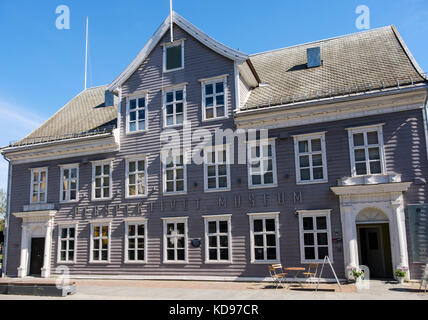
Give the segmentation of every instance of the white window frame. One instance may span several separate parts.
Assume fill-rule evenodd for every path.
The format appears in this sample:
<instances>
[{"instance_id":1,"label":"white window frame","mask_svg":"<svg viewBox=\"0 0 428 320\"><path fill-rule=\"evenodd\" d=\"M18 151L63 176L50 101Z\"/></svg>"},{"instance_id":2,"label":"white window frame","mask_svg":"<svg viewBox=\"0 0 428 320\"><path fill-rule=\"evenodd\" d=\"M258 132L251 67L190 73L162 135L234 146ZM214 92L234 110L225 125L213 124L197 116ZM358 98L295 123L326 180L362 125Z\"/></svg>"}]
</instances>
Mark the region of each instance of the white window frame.
<instances>
[{"instance_id":1,"label":"white window frame","mask_svg":"<svg viewBox=\"0 0 428 320\"><path fill-rule=\"evenodd\" d=\"M112 199L112 191L113 183L112 179L113 165L113 160L103 160L101 161L96 161L92 162L92 201L103 201ZM103 193L103 188L101 188L102 192L101 193L102 197L100 198L96 198L95 196L96 192L95 191L96 185L95 181L96 177L96 166L100 166L100 165L104 166L105 165L110 165L109 176L109 183L110 181L109 188L109 195L110 196L106 197L103 196L104 192ZM102 170L102 178L106 177L106 175L104 175L104 170Z\"/></svg>"},{"instance_id":2,"label":"white window frame","mask_svg":"<svg viewBox=\"0 0 428 320\"><path fill-rule=\"evenodd\" d=\"M274 212L270 213L254 213L248 214L250 221L250 250L251 254L250 255L252 264L266 264L281 263L280 248L280 244L279 221L279 212ZM254 230L254 220L264 220L263 224L264 228L264 232L259 233L264 235L264 243L267 244L265 234L272 234L272 232L265 232L265 220L275 219L275 231L274 231L276 238L276 255L277 259L273 260L256 260L254 251L255 247L254 238L255 233ZM264 246L264 254L267 259L266 245L266 249Z\"/></svg>"},{"instance_id":3,"label":"white window frame","mask_svg":"<svg viewBox=\"0 0 428 320\"><path fill-rule=\"evenodd\" d=\"M75 264L77 260L77 242L78 236L77 238L78 230L78 223L76 222L77 223L65 224L59 224L58 227L58 241L57 260L57 264ZM70 239L74 241L74 259L69 261L68 257L69 247L69 243ZM64 240L68 241L67 242L66 255L66 260L62 260L61 257L61 242ZM74 234L74 238L70 238L69 235L69 230L70 228L74 228L75 230ZM67 229L67 238L63 239L61 236L62 232L62 229Z\"/></svg>"},{"instance_id":4,"label":"white window frame","mask_svg":"<svg viewBox=\"0 0 428 320\"><path fill-rule=\"evenodd\" d=\"M188 243L188 217L178 217L174 218L162 218L163 222L163 263L166 264L188 264L188 252L189 248ZM184 223L185 228L185 232L184 236L185 240L185 244L184 248L185 252L185 260L168 260L167 257L167 241L168 237L167 234L167 225L172 223L176 225L180 223ZM175 258L177 257L176 250L176 240L175 242L175 246L174 250L175 254Z\"/></svg>"},{"instance_id":5,"label":"white window frame","mask_svg":"<svg viewBox=\"0 0 428 320\"><path fill-rule=\"evenodd\" d=\"M163 45L163 73L174 72L174 71L183 70L184 68L184 39L180 39L182 40L177 40L171 43L172 42L164 44ZM168 48L177 46L180 45L181 45L181 56L182 60L181 63L181 67L168 70L166 68L167 61L166 57L166 53Z\"/></svg>"},{"instance_id":6,"label":"white window frame","mask_svg":"<svg viewBox=\"0 0 428 320\"><path fill-rule=\"evenodd\" d=\"M41 168L32 168L31 171L31 175L30 196L30 203L33 204L42 204L47 203L48 195L48 167L43 167ZM45 192L45 199L44 201L40 201L40 184L41 184L40 180L38 181L37 182L38 186L37 197L37 201L35 202L34 203L33 198L34 184L36 183L34 180L34 173L38 172L38 174L40 178L42 172L46 172Z\"/></svg>"},{"instance_id":7,"label":"white window frame","mask_svg":"<svg viewBox=\"0 0 428 320\"><path fill-rule=\"evenodd\" d=\"M232 243L231 220L232 214L226 214L228 215L223 215L203 216L204 220L205 232L205 264L232 264ZM224 236L227 235L228 239L228 260L220 260L220 236ZM209 257L209 236L217 236L217 248L216 246L218 258L217 260L211 260ZM226 221L228 226L228 230L227 234L220 233L219 226L219 222ZM216 222L217 233L213 234L209 233L209 222Z\"/></svg>"},{"instance_id":8,"label":"white window frame","mask_svg":"<svg viewBox=\"0 0 428 320\"><path fill-rule=\"evenodd\" d=\"M187 117L187 95L186 90L187 84L183 84L173 87L165 88L162 93L163 124L163 128L170 128L179 127L183 126L186 121ZM174 99L172 103L174 107L173 108L173 116L174 122L171 126L167 124L167 94L173 92L174 94ZM177 101L183 104L183 123L177 123L177 116L176 107ZM175 100L176 91L183 91L183 100Z\"/></svg>"},{"instance_id":9,"label":"white window frame","mask_svg":"<svg viewBox=\"0 0 428 320\"><path fill-rule=\"evenodd\" d=\"M162 153L161 161L162 169L163 191L164 196L165 195L174 195L187 194L187 172L186 157L186 153L181 150L175 149L173 150L169 150L172 152L168 153L165 153L167 152ZM179 167L176 166L175 160L176 156L180 156L180 154L183 158L183 168L184 190L182 191L167 191L167 170L174 170L174 177L176 178L176 171ZM166 160L170 154L173 158L174 162L174 166L173 168L169 168L165 167L167 166ZM174 189L176 189L176 180L175 178L174 181Z\"/></svg>"},{"instance_id":10,"label":"white window frame","mask_svg":"<svg viewBox=\"0 0 428 320\"><path fill-rule=\"evenodd\" d=\"M256 145L260 145L260 143L266 140L253 140L247 142L247 161L248 183L248 188L251 189L272 188L276 188L278 186L277 179L277 175L276 152L276 138L271 138L266 141L270 144L272 148L272 164L273 184L268 184L262 183L259 185L253 185L252 178L252 168L251 164L252 160L251 153L251 148ZM260 148L260 157L256 159L269 159L266 157L262 154L264 148ZM264 182L264 175L261 174L262 182ZM262 171L262 164L261 169Z\"/></svg>"},{"instance_id":11,"label":"white window frame","mask_svg":"<svg viewBox=\"0 0 428 320\"><path fill-rule=\"evenodd\" d=\"M147 262L147 242L148 238L147 225L147 219L143 218L138 218L136 219L131 219L125 220L125 243L124 262L127 264L146 264ZM138 257L137 253L138 241L136 241L140 238L144 238L144 260L129 260L128 252L129 250L129 238L128 234L129 226L132 225L136 225L134 226L143 225L144 227L144 236L138 236L138 233L137 235L131 238L135 238L136 242L135 243L135 248L136 258ZM138 228L136 228L136 233L138 232Z\"/></svg>"},{"instance_id":12,"label":"white window frame","mask_svg":"<svg viewBox=\"0 0 428 320\"><path fill-rule=\"evenodd\" d=\"M296 184L300 185L311 184L324 183L328 183L328 175L327 162L326 149L325 132L319 132L321 133L316 133L294 136L295 163L296 175ZM313 179L313 165L312 156L315 154L321 154L322 158L323 166L322 164L323 172L323 179ZM309 156L309 160L310 180L301 180L300 156ZM299 142L306 141L310 142L309 145L309 151L304 153L300 153L299 148ZM311 140L317 140L318 138L321 142L321 151L312 151L312 145Z\"/></svg>"},{"instance_id":13,"label":"white window frame","mask_svg":"<svg viewBox=\"0 0 428 320\"><path fill-rule=\"evenodd\" d=\"M130 158L126 159L125 170L125 189L126 187L125 194L125 198L129 199L142 198L146 198L148 194L148 183L147 170L148 166L147 162L148 158L147 156L141 156L143 157ZM132 162L136 162L136 170L133 174L137 175L143 173L140 171L138 171L138 161L144 161L144 194L130 195L129 192L129 174L130 176L129 167L129 163ZM136 179L136 187L138 187L138 184ZM138 188L135 189L138 190Z\"/></svg>"},{"instance_id":14,"label":"white window frame","mask_svg":"<svg viewBox=\"0 0 428 320\"><path fill-rule=\"evenodd\" d=\"M211 192L223 192L231 190L231 179L230 168L231 158L230 145L220 145L216 146L208 146L204 148L204 191L208 193ZM227 186L223 188L219 188L219 170L218 166L223 164L218 164L218 152L224 150L226 151L226 159L224 159L224 164L226 167ZM216 188L210 189L208 187L208 165L216 165ZM215 151L215 164L208 163L208 153Z\"/></svg>"},{"instance_id":15,"label":"white window frame","mask_svg":"<svg viewBox=\"0 0 428 320\"><path fill-rule=\"evenodd\" d=\"M349 147L351 166L351 173L353 177L358 177L370 175L383 175L387 173L386 165L384 144L383 133L383 129L384 123L379 124L352 128L347 128L348 133ZM368 149L372 147L379 147L381 173L371 174L370 171L370 163ZM358 175L356 171L356 167L355 154L354 149L363 149L364 147L365 153L367 174L363 175ZM368 145L367 136L367 132L377 131L378 135L378 145ZM355 147L354 144L353 135L361 133L364 135L364 146L359 146Z\"/></svg>"},{"instance_id":16,"label":"white window frame","mask_svg":"<svg viewBox=\"0 0 428 320\"><path fill-rule=\"evenodd\" d=\"M148 92L144 92L139 94L128 96L126 99L126 134L129 135L146 132L148 131L148 99L149 97ZM135 110L136 114L136 128L138 128L138 111L142 109L138 107L138 99L142 98L146 99L145 100L145 105L144 109L145 113L145 128L140 130L130 131L130 115L131 111L130 106L130 101L133 100L137 100L137 106Z\"/></svg>"},{"instance_id":17,"label":"white window frame","mask_svg":"<svg viewBox=\"0 0 428 320\"><path fill-rule=\"evenodd\" d=\"M300 249L301 257L301 264L319 263L323 263L324 259L306 259L305 257L304 233L314 233L314 239L315 257L319 256L318 255L318 247L317 243L318 241L317 236L316 223L314 223L314 230L310 231L311 230L305 231L303 227L303 218L307 217L311 217L316 220L316 217L326 217L327 221L328 245L328 252L329 258L332 263L334 262L333 253L332 239L331 226L331 209L325 210L305 210L297 211L299 218Z\"/></svg>"},{"instance_id":18,"label":"white window frame","mask_svg":"<svg viewBox=\"0 0 428 320\"><path fill-rule=\"evenodd\" d=\"M228 75L220 76L208 79L200 79L201 84L202 96L202 122L214 121L228 118L228 105L227 101L228 95L227 79ZM216 96L220 94L215 93L216 84L223 81L224 109L224 116L217 116ZM213 113L214 117L207 120L206 113L206 100L207 96L205 86L213 83L213 94L208 96L213 96Z\"/></svg>"},{"instance_id":19,"label":"white window frame","mask_svg":"<svg viewBox=\"0 0 428 320\"><path fill-rule=\"evenodd\" d=\"M63 203L69 203L78 202L79 200L79 170L80 172L79 164L69 164L67 165L61 165L60 168L60 202ZM76 169L77 172L76 177L76 199L72 200L70 200L71 188L72 187L69 187L69 188L67 192L67 199L63 199L63 194L64 188L63 190L64 176L64 170L66 170L67 169L69 170ZM71 180L70 171L69 176L69 180L68 178L69 186L72 186L71 185L70 180Z\"/></svg>"},{"instance_id":20,"label":"white window frame","mask_svg":"<svg viewBox=\"0 0 428 320\"><path fill-rule=\"evenodd\" d=\"M97 220L99 221L94 221L90 223L90 258L89 263L94 264L110 264L111 252L111 235L112 221L110 220ZM100 237L96 237L99 239L97 240L102 240L102 227L107 225L108 229L108 243L107 256L107 260L94 260L93 254L94 246L94 228L96 227L100 227ZM100 250L100 259L102 256L102 250Z\"/></svg>"}]
</instances>

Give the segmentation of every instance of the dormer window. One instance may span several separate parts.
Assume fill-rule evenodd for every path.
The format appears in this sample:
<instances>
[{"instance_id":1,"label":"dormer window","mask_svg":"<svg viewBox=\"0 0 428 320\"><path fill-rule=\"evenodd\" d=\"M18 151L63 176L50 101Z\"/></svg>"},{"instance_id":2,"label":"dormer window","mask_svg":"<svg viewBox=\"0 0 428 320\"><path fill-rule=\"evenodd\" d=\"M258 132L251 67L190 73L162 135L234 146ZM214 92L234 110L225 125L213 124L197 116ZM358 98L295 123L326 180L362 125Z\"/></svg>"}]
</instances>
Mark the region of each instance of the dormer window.
<instances>
[{"instance_id":1,"label":"dormer window","mask_svg":"<svg viewBox=\"0 0 428 320\"><path fill-rule=\"evenodd\" d=\"M164 72L168 72L183 69L184 67L184 42L182 41L177 41L170 44L168 44L164 45L163 70Z\"/></svg>"}]
</instances>

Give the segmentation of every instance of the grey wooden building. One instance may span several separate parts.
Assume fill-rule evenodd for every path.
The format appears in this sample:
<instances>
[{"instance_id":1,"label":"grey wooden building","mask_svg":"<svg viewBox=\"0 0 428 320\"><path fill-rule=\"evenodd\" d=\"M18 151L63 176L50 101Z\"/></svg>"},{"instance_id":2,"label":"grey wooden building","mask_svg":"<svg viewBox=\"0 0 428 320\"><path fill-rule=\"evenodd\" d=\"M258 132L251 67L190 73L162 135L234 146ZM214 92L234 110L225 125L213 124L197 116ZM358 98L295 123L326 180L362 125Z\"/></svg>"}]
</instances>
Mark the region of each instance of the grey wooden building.
<instances>
[{"instance_id":1,"label":"grey wooden building","mask_svg":"<svg viewBox=\"0 0 428 320\"><path fill-rule=\"evenodd\" d=\"M393 25L387 27L252 55L231 49L216 41L177 14L173 13L173 34L170 29L170 16L165 20L135 59L110 85L87 89L76 96L29 136L2 149L2 154L10 162L7 225L4 272L8 276L40 275L50 277L68 270L72 277L148 279L259 280L268 276L267 265L279 262L286 266L297 267L320 262L328 255L339 277L345 279L351 266L367 265L373 277L393 277L394 268L408 266L410 278L418 278L427 255L412 237L427 234L414 229L414 218L424 217L427 198L427 80ZM201 148L202 163L188 162L189 150L197 149L202 137L222 130L237 137ZM171 147L172 152L164 152L167 132L183 137L183 148ZM250 140L250 132L263 130L269 133L262 144L259 132ZM246 161L239 164L238 157L245 155Z\"/></svg>"}]
</instances>

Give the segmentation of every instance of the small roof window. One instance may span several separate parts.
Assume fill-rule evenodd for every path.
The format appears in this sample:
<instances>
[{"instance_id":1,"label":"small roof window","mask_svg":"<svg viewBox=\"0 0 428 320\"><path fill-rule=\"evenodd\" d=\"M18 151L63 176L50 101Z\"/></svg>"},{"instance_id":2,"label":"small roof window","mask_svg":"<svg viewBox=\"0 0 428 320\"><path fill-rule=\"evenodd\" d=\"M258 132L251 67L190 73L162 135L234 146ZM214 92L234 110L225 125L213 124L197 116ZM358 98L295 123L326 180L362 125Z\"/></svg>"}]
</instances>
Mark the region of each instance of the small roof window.
<instances>
[{"instance_id":1,"label":"small roof window","mask_svg":"<svg viewBox=\"0 0 428 320\"><path fill-rule=\"evenodd\" d=\"M175 42L171 44L167 45L164 46L164 72L179 70L184 68L184 42L182 41L178 41L180 42Z\"/></svg>"}]
</instances>

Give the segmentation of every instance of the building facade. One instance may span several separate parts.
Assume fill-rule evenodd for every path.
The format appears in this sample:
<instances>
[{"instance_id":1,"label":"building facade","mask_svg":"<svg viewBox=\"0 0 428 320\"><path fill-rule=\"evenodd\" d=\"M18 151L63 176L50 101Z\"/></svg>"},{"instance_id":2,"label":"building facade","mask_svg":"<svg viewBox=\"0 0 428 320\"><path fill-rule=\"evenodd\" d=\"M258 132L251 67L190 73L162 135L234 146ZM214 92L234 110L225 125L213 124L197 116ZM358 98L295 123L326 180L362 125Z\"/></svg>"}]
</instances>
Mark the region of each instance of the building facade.
<instances>
[{"instance_id":1,"label":"building facade","mask_svg":"<svg viewBox=\"0 0 428 320\"><path fill-rule=\"evenodd\" d=\"M72 277L155 279L239 280L263 279L269 275L267 265L277 263L293 267L323 262L325 255L329 257L340 279L347 278L349 268L367 264L373 277L393 277L394 268L408 266L411 279L420 276L422 260L413 258L408 211L410 205L424 205L427 201L427 80L393 26L249 56L217 42L177 14L173 13L173 33L168 17L135 59L110 85L87 89L74 98L38 129L25 138L1 150L10 165L5 270L7 276L41 275L48 278L68 271ZM332 278L331 271L326 271L324 278Z\"/></svg>"}]
</instances>

